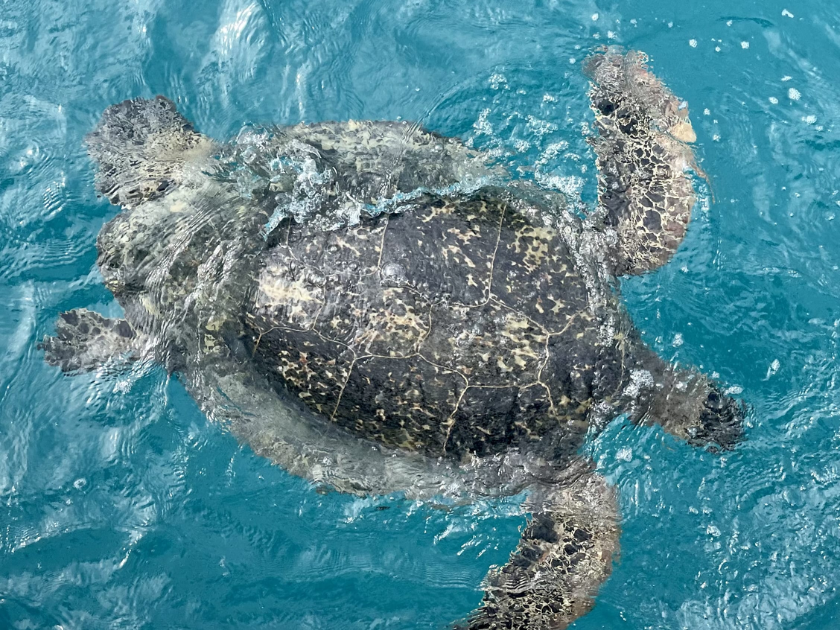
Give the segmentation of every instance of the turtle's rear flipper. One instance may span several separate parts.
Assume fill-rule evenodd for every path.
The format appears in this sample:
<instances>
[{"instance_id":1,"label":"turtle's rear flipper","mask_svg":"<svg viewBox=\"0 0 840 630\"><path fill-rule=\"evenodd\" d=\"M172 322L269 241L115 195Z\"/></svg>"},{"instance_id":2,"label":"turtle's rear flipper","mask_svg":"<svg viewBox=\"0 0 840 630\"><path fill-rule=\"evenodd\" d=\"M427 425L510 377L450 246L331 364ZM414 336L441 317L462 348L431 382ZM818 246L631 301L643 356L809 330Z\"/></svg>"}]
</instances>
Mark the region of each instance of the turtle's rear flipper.
<instances>
[{"instance_id":1,"label":"turtle's rear flipper","mask_svg":"<svg viewBox=\"0 0 840 630\"><path fill-rule=\"evenodd\" d=\"M647 58L643 53L633 51L623 54L613 48L591 56L586 65L592 84L590 96L598 136L590 140L596 152L599 177L599 207L593 221L602 229L616 233L617 240L613 254L616 275L640 274L665 264L674 253L684 237L695 201L695 194L688 168L703 176L687 143L697 139L688 117L688 108L645 66Z\"/></svg>"},{"instance_id":2,"label":"turtle's rear flipper","mask_svg":"<svg viewBox=\"0 0 840 630\"><path fill-rule=\"evenodd\" d=\"M88 309L76 309L61 313L56 324L56 335L52 337L45 337L39 348L45 350L45 359L50 365L58 366L65 372L80 372L93 370L114 359L133 360L137 358L138 336L129 324L124 319L110 319Z\"/></svg>"},{"instance_id":3,"label":"turtle's rear flipper","mask_svg":"<svg viewBox=\"0 0 840 630\"><path fill-rule=\"evenodd\" d=\"M463 624L455 627L471 630L512 629L543 630L565 628L592 608L595 596L601 584L610 574L619 539L619 518L615 493L599 475L589 473L570 486L540 489L529 500L528 508L532 515L517 547L504 567L491 570L486 579L484 598L481 605Z\"/></svg>"}]
</instances>

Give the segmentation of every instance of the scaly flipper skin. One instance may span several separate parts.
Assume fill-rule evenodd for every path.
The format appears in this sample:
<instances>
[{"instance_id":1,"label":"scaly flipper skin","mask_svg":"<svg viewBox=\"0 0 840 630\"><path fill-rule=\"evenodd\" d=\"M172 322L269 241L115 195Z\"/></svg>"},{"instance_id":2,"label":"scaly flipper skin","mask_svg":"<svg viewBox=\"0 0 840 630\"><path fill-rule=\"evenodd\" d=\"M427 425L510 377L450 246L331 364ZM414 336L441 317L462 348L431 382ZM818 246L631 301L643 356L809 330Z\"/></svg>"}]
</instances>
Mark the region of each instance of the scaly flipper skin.
<instances>
[{"instance_id":1,"label":"scaly flipper skin","mask_svg":"<svg viewBox=\"0 0 840 630\"><path fill-rule=\"evenodd\" d=\"M730 450L743 439L742 419L747 411L744 406L722 392L717 384L704 374L694 369L681 369L666 362L638 338L632 338L632 365L630 383L617 401L617 408L627 412L632 421L645 425L659 424L668 433L695 446L706 447L715 452Z\"/></svg>"},{"instance_id":2,"label":"scaly flipper skin","mask_svg":"<svg viewBox=\"0 0 840 630\"><path fill-rule=\"evenodd\" d=\"M596 151L599 176L599 210L595 218L602 228L617 232L614 267L615 275L638 274L658 268L669 260L684 237L696 197L687 169L700 173L688 144L697 139L688 117L688 109L646 68L647 57L642 53L631 51L625 55L613 49L589 57L586 67L592 82L590 93L591 105L596 116L595 127L599 135L590 141Z\"/></svg>"},{"instance_id":3,"label":"scaly flipper skin","mask_svg":"<svg viewBox=\"0 0 840 630\"><path fill-rule=\"evenodd\" d=\"M209 153L212 145L206 137L194 131L192 125L178 111L173 102L161 95L153 99L140 99L128 100L108 108L95 130L86 136L85 141L90 155L99 165L96 177L96 189L114 204L129 208L148 200L158 198L174 188L180 182L183 165L201 154Z\"/></svg>"},{"instance_id":4,"label":"scaly flipper skin","mask_svg":"<svg viewBox=\"0 0 840 630\"><path fill-rule=\"evenodd\" d=\"M56 325L56 336L46 337L38 347L45 351L45 359L50 365L59 366L64 373L92 371L114 359L137 360L140 339L127 320L106 318L98 313L85 309L76 309L71 311L61 313Z\"/></svg>"},{"instance_id":5,"label":"scaly flipper skin","mask_svg":"<svg viewBox=\"0 0 840 630\"><path fill-rule=\"evenodd\" d=\"M467 622L467 630L494 630L509 629L552 630L563 629L592 608L595 596L602 582L609 576L619 545L619 516L615 493L598 474L590 473L582 476L571 485L535 487L525 507L532 514L516 549L503 567L491 570L486 579L485 594L481 607L471 615Z\"/></svg>"}]
</instances>

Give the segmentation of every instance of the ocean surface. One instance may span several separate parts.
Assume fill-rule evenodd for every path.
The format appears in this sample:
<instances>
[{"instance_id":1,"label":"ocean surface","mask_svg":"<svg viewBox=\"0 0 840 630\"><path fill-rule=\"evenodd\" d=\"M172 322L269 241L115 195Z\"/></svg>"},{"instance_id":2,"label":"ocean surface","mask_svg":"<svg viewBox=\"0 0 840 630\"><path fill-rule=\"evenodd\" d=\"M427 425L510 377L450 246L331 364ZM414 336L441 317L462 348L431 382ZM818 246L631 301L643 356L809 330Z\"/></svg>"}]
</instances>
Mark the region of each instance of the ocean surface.
<instances>
[{"instance_id":1,"label":"ocean surface","mask_svg":"<svg viewBox=\"0 0 840 630\"><path fill-rule=\"evenodd\" d=\"M119 628L437 629L467 614L481 599L480 581L492 564L503 564L519 537L518 497L445 512L395 496L364 498L322 492L262 460L202 414L178 381L159 368L114 378L92 373L70 379L46 364L37 346L62 310L85 306L115 317L122 313L96 270L95 235L118 210L94 195L92 166L81 143L106 106L133 96L167 95L205 133L223 140L250 123L291 123L337 119L406 119L493 151L516 172L593 203L595 194L594 156L584 140L591 120L581 62L597 45L615 44L648 52L655 72L690 106L701 167L708 172L687 238L672 262L655 273L622 281L626 303L645 339L667 360L700 366L749 405L745 443L721 456L691 448L653 428L639 428L619 418L585 448L619 493L622 516L621 554L591 613L576 622L575 629L828 629L840 619L840 371L840 104L840 4L826 0L587 1L252 0L0 0L0 629Z\"/></svg>"}]
</instances>

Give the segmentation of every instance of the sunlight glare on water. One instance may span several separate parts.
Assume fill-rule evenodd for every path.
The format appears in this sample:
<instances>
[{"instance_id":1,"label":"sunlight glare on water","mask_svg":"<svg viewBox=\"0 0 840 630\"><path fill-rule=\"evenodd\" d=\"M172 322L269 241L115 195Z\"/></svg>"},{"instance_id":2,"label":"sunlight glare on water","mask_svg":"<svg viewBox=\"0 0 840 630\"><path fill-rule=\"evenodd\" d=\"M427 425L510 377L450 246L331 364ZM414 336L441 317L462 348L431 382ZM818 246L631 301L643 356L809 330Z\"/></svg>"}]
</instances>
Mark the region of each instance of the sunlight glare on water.
<instances>
[{"instance_id":1,"label":"sunlight glare on water","mask_svg":"<svg viewBox=\"0 0 840 630\"><path fill-rule=\"evenodd\" d=\"M625 302L647 342L669 361L703 367L749 404L746 442L722 456L693 449L656 430L617 421L585 448L619 492L622 515L621 557L580 628L742 628L816 630L833 627L840 613L840 396L837 387L840 280L840 87L840 7L830 2L760 3L744 0L605 2L591 0L436 2L427 0L207 1L0 0L0 449L0 628L439 628L467 614L481 599L480 583L491 564L503 564L520 535L517 497L446 510L394 496L363 498L316 492L310 484L267 463L201 414L178 380L147 364L122 374L96 372L71 379L45 364L36 343L52 333L58 312L83 306L113 317L122 314L96 267L96 235L117 210L93 193L93 168L81 143L108 105L137 96L167 95L205 134L225 140L246 125L356 119L410 120L488 151L520 176L594 203L596 180L593 154L586 142L592 120L581 63L598 44L614 44L646 51L657 74L690 105L701 166L707 174L686 240L672 261L655 273L622 281Z\"/></svg>"}]
</instances>

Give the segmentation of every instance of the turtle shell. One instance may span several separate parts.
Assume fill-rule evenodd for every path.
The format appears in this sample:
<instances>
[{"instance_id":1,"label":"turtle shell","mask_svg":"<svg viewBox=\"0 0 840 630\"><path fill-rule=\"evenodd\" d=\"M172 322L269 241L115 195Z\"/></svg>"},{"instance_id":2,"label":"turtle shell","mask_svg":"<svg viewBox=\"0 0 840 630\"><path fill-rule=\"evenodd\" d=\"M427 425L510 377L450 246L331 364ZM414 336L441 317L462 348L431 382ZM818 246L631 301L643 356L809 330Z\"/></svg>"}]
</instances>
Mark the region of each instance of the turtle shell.
<instances>
[{"instance_id":1,"label":"turtle shell","mask_svg":"<svg viewBox=\"0 0 840 630\"><path fill-rule=\"evenodd\" d=\"M439 456L486 455L523 442L551 442L554 449L573 454L582 440L594 394L619 382L610 368L622 363L612 343L602 343L584 275L575 263L574 250L560 230L545 226L539 211L509 191L486 189L453 198L428 194L395 213L366 219L358 226L328 232L286 221L276 244L266 250L245 315L253 360L276 384L347 430L382 443Z\"/></svg>"}]
</instances>

